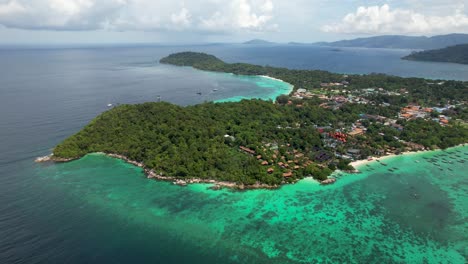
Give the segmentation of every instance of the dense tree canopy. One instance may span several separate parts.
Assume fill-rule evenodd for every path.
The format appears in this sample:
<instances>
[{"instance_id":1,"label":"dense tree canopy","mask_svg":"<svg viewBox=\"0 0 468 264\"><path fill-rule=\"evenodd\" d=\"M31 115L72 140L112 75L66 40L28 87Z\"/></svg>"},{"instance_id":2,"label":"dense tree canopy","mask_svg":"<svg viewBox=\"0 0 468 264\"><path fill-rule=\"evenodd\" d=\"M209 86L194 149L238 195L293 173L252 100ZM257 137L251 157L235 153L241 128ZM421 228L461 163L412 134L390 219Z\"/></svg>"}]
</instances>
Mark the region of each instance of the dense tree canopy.
<instances>
[{"instance_id":1,"label":"dense tree canopy","mask_svg":"<svg viewBox=\"0 0 468 264\"><path fill-rule=\"evenodd\" d=\"M447 62L463 64L468 64L468 44L463 44L435 50L430 50L418 52L413 53L403 58L407 60L424 61L443 62Z\"/></svg>"}]
</instances>

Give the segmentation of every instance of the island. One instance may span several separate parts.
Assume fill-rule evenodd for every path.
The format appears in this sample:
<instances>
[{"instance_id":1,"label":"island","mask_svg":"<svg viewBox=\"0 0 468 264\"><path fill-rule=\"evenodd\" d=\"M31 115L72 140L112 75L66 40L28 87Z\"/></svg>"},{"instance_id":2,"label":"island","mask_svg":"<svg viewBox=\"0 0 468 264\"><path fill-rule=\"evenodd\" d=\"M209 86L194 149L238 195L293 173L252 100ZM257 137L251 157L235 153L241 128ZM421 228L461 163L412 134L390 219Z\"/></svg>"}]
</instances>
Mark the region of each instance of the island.
<instances>
[{"instance_id":1,"label":"island","mask_svg":"<svg viewBox=\"0 0 468 264\"><path fill-rule=\"evenodd\" d=\"M456 45L468 43L468 34L450 34L446 35L438 35L430 37L422 36L386 35L346 40L342 40L334 42L323 42L315 43L315 45L338 47L349 47L372 48L399 49L416 49L425 50L438 49Z\"/></svg>"},{"instance_id":2,"label":"island","mask_svg":"<svg viewBox=\"0 0 468 264\"><path fill-rule=\"evenodd\" d=\"M468 44L464 44L460 45L456 45L441 49L416 52L402 58L406 60L422 61L439 62L445 62L463 64L468 64Z\"/></svg>"},{"instance_id":3,"label":"island","mask_svg":"<svg viewBox=\"0 0 468 264\"><path fill-rule=\"evenodd\" d=\"M228 64L213 55L191 52L181 52L161 59L161 63L179 66L189 66L202 70L247 75L262 75L283 80L295 86L291 94L279 96L276 101L246 100L239 102L217 103L212 102L183 107L164 102L117 106L99 115L80 131L55 147L51 156L41 160L70 161L97 152L121 159L143 168L148 178L172 181L180 185L203 182L213 183L216 188L227 187L243 189L248 188L276 188L284 184L293 183L305 177L312 177L324 184L334 183L335 179L329 177L334 170L355 171L349 162L411 151L451 147L468 142L467 119L468 83L457 81L438 81L415 78L404 78L379 74L365 75L349 75L310 70L294 70L239 63Z\"/></svg>"},{"instance_id":4,"label":"island","mask_svg":"<svg viewBox=\"0 0 468 264\"><path fill-rule=\"evenodd\" d=\"M249 45L269 45L276 44L276 43L268 41L261 39L254 39L247 41L242 44Z\"/></svg>"}]
</instances>

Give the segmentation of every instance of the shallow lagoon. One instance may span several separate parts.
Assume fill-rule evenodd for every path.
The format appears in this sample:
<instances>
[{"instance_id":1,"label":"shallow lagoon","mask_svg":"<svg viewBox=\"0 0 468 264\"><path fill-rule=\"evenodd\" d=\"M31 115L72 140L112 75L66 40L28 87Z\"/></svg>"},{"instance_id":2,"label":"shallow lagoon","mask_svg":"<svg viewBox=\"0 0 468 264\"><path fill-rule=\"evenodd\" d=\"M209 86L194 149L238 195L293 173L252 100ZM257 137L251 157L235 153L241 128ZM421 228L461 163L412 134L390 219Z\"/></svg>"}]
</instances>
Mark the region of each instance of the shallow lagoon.
<instances>
[{"instance_id":1,"label":"shallow lagoon","mask_svg":"<svg viewBox=\"0 0 468 264\"><path fill-rule=\"evenodd\" d=\"M181 187L146 179L141 170L121 161L100 155L89 155L80 160L64 164L46 166L40 169L41 178L55 188L63 189L71 199L80 201L90 210L111 216L120 222L149 231L145 239L151 244L150 234L161 232L170 237L172 243L187 245L202 255L211 257L228 258L234 263L452 263L464 263L467 255L468 242L466 238L468 210L468 177L463 172L464 164L458 161L468 160L468 147L459 147L444 151L428 152L386 159L387 167L376 162L361 166L362 174L340 174L340 179L335 185L321 186L310 178L274 191L262 190L246 191L210 190L206 184L200 184ZM439 159L438 166L428 162L429 157ZM397 168L395 172L389 172L388 168Z\"/></svg>"}]
</instances>

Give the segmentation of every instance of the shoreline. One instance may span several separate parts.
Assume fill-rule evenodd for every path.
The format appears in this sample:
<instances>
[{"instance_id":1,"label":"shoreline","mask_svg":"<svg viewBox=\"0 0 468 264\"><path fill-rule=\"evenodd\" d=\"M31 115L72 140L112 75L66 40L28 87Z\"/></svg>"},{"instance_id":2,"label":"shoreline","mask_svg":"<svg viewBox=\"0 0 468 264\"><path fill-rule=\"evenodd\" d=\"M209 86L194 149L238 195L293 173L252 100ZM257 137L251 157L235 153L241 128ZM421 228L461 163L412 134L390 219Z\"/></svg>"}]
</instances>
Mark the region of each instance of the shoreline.
<instances>
[{"instance_id":1,"label":"shoreline","mask_svg":"<svg viewBox=\"0 0 468 264\"><path fill-rule=\"evenodd\" d=\"M247 100L258 99L266 101L272 100L274 103L280 95L287 95L289 96L294 90L295 86L291 84L280 79L279 79L265 75L239 75L231 73L227 73L227 74L235 76L256 77L264 78L267 79L272 80L286 84L289 87L286 93L279 90L276 90L277 94L276 92L273 96L257 97L239 96L235 96L222 99L215 100L212 102L216 103L237 102L243 100ZM199 70L202 71L204 70Z\"/></svg>"},{"instance_id":2,"label":"shoreline","mask_svg":"<svg viewBox=\"0 0 468 264\"><path fill-rule=\"evenodd\" d=\"M371 156L372 160L364 159L351 162L349 165L353 166L357 171L359 166L360 167L377 161L378 160L386 160L394 157L401 156L408 156L415 155L421 153L440 151L444 151L441 149L436 149L432 150L427 150L409 151L403 152L400 154L393 154L385 155L378 157ZM446 150L459 147L464 147L468 145L468 143L464 143L459 145L447 148Z\"/></svg>"},{"instance_id":3,"label":"shoreline","mask_svg":"<svg viewBox=\"0 0 468 264\"><path fill-rule=\"evenodd\" d=\"M265 75L257 75L257 76L268 79L278 81L286 84L290 87L289 91L287 95L289 95L293 92L295 87L291 84L283 80L276 78ZM287 94L282 93L285 95Z\"/></svg>"},{"instance_id":4,"label":"shoreline","mask_svg":"<svg viewBox=\"0 0 468 264\"><path fill-rule=\"evenodd\" d=\"M94 153L89 153L86 155L93 154L104 155L113 158L122 160L127 163L143 169L143 173L144 173L147 179L151 179L163 181L171 182L175 185L183 186L187 186L189 184L214 184L208 188L215 190L219 190L223 188L226 188L238 190L261 189L270 189L268 190L278 189L285 184L279 185L269 185L258 182L252 185L239 184L234 182L216 180L212 179L207 179L194 177L190 178L180 178L172 176L168 176L162 175L151 169L146 168L144 163L135 161L130 159L124 155L100 152L96 152ZM69 162L83 158L71 158L67 159L63 158L57 158L52 155L54 154L49 154L49 155L36 158L34 162L39 163L53 162L60 163Z\"/></svg>"},{"instance_id":5,"label":"shoreline","mask_svg":"<svg viewBox=\"0 0 468 264\"><path fill-rule=\"evenodd\" d=\"M225 188L234 189L238 190L259 189L278 189L283 185L269 185L257 182L253 185L248 185L240 184L233 182L216 180L212 179L206 179L194 177L190 178L180 178L172 176L166 176L159 173L151 169L146 168L143 163L131 160L125 156L117 154L110 154L101 152L100 154L110 157L123 160L124 161L135 166L142 168L145 175L147 179L153 179L163 181L168 181L173 182L174 185L185 186L189 184L214 184L209 189L218 190Z\"/></svg>"},{"instance_id":6,"label":"shoreline","mask_svg":"<svg viewBox=\"0 0 468 264\"><path fill-rule=\"evenodd\" d=\"M258 182L252 185L239 184L235 182L223 181L219 180L199 178L195 177L189 178L180 178L172 176L166 176L158 173L154 170L146 168L144 163L132 160L123 155L99 152L89 153L86 155L93 154L104 155L113 158L120 159L127 163L143 169L143 172L147 179L151 179L169 182L171 182L175 185L184 186L191 184L213 184L208 188L215 190L219 190L225 188L237 190L249 190L260 189L275 190L287 185L287 183L279 185L269 185ZM415 154L436 151L441 151L441 149L437 149L435 150L411 151L404 152L398 155L394 154L391 154L379 157L372 157L372 160L365 159L354 161L349 164L356 169L352 172L346 172L349 173L359 173L358 168L365 165L373 162L389 159L393 157L415 155ZM71 158L67 159L63 158L57 158L50 154L50 155L39 157L35 159L35 163L55 162L60 163L73 161L82 158ZM312 179L321 185L326 185L335 183L337 181L334 177L330 177L323 181L316 180L311 177L304 177L306 178L296 180L293 184L305 179ZM464 147L468 145L468 143L464 143L453 147L447 148L446 150L459 147ZM335 169L334 173L340 171Z\"/></svg>"}]
</instances>

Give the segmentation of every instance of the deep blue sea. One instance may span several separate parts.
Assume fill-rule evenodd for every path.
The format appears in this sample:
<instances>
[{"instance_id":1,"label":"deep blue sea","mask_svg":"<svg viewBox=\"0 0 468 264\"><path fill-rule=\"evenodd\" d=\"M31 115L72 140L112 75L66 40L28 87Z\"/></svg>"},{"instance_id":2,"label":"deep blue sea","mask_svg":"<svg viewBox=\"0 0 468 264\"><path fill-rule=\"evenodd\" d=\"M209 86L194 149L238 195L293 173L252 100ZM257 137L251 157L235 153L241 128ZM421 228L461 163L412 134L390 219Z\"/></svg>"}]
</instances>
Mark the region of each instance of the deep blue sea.
<instances>
[{"instance_id":1,"label":"deep blue sea","mask_svg":"<svg viewBox=\"0 0 468 264\"><path fill-rule=\"evenodd\" d=\"M177 237L169 235L171 228L189 228L183 221L176 226L159 225L148 231L143 221L130 211L124 220L121 215L130 208L137 208L146 221L162 221L149 218L141 204L130 204L129 196L125 196L126 207L118 208L118 193L102 194L102 182L93 183L92 179L66 180L67 176L78 178L86 175L74 175L69 167L35 164L33 158L49 154L54 146L67 137L77 132L93 118L109 108L107 104L137 103L162 100L181 105L185 105L236 97L265 97L273 88L258 79L197 71L190 68L176 67L157 64L160 58L174 52L191 50L211 53L229 62L243 62L300 69L317 69L343 73L385 73L394 75L443 79L468 80L468 65L404 61L399 58L409 54L410 50L367 49L345 48L338 51L326 47L296 46L200 45L196 46L81 47L0 48L0 263L207 263L250 262L241 256L256 255L255 251L247 246L236 248L239 252L226 254L228 246L218 246L229 240L226 236L203 242L209 250L201 251L176 231ZM135 181L146 181L139 171L105 160L98 166L122 166ZM158 185L163 190L175 194L173 186ZM184 190L184 197L195 200L196 194ZM171 207L176 212L184 213L184 204ZM102 197L112 200L112 205L107 208ZM106 182L109 188L114 187L110 177ZM233 198L238 202L243 198L237 194ZM137 193L132 193L136 201L140 201ZM168 223L181 219L164 219ZM116 183L123 175L116 175ZM140 188L154 188L146 185ZM81 162L75 166L84 166Z\"/></svg>"}]
</instances>

